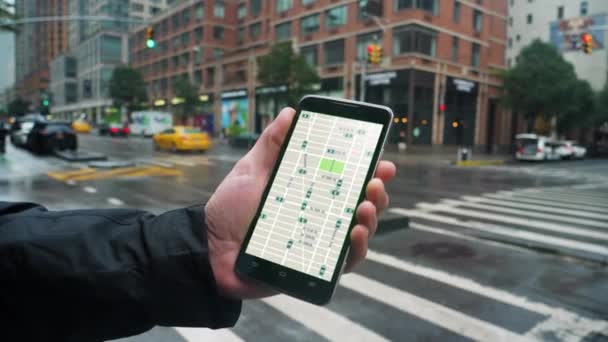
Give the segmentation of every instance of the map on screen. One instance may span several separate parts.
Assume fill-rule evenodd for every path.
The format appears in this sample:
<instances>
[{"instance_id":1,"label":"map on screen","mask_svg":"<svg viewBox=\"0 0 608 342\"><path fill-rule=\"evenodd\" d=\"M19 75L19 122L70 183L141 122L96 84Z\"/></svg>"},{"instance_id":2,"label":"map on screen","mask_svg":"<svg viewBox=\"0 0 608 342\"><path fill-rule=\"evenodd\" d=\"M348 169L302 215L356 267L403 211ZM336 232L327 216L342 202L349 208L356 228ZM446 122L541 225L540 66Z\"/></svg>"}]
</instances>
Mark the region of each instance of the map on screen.
<instances>
[{"instance_id":1,"label":"map on screen","mask_svg":"<svg viewBox=\"0 0 608 342\"><path fill-rule=\"evenodd\" d=\"M331 281L350 224L383 127L379 124L307 111L302 111L296 125L246 250L246 253L327 281Z\"/></svg>"}]
</instances>

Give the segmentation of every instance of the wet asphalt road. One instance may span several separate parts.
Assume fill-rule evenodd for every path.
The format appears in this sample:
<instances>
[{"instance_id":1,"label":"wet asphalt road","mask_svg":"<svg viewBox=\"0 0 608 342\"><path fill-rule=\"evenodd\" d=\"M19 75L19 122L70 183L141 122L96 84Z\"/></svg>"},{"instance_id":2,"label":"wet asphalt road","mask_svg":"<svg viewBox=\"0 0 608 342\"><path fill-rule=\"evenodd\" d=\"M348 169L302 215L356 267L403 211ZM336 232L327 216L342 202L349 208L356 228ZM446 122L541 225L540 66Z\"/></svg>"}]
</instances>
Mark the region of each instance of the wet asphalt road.
<instances>
[{"instance_id":1,"label":"wet asphalt road","mask_svg":"<svg viewBox=\"0 0 608 342\"><path fill-rule=\"evenodd\" d=\"M411 229L378 235L371 243L368 261L351 276L344 277L332 303L324 308L317 308L283 296L245 303L242 316L234 329L213 332L204 329L158 328L127 341L239 341L396 340L506 340L521 339L555 341L601 341L608 338L608 270L608 160L594 160L468 168L456 168L441 160L418 159L402 155L387 154L399 167L398 177L388 186L391 197L391 212L411 217ZM222 179L245 151L232 149L221 143L205 154L154 152L149 139L81 136L80 145L83 150L105 153L113 160L134 162L138 165L160 165L174 168L181 174L169 176L139 174L135 177L94 176L77 181L50 179L46 172L73 170L87 165L83 163L68 163L52 157L38 158L11 147L0 165L0 200L40 202L52 209L136 207L158 213L174 208L205 202Z\"/></svg>"}]
</instances>

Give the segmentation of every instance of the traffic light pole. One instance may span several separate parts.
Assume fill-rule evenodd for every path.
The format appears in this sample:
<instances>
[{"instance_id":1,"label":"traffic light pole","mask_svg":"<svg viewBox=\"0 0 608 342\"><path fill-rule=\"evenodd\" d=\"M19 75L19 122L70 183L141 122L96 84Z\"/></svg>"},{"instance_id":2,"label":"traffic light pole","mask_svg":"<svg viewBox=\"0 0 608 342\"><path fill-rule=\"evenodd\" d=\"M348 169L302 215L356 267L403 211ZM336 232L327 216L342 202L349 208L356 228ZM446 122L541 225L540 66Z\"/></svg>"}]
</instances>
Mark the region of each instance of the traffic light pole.
<instances>
[{"instance_id":1,"label":"traffic light pole","mask_svg":"<svg viewBox=\"0 0 608 342\"><path fill-rule=\"evenodd\" d=\"M366 92L366 87L367 67L367 57L366 59L365 57L360 59L361 70L360 89L360 96L359 100L363 102L365 102Z\"/></svg>"}]
</instances>

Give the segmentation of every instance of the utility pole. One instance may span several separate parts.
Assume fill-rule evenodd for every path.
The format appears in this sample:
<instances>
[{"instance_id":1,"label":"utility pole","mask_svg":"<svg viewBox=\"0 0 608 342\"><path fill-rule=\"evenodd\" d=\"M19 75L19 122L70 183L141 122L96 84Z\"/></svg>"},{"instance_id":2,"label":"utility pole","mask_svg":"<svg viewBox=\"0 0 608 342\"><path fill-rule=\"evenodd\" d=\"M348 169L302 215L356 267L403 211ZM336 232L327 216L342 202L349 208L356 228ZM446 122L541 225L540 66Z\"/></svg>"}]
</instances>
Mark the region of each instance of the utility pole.
<instances>
[{"instance_id":1,"label":"utility pole","mask_svg":"<svg viewBox=\"0 0 608 342\"><path fill-rule=\"evenodd\" d=\"M365 56L360 59L361 72L360 81L360 96L359 100L363 102L365 101L366 91L366 87L367 67L368 62L366 56Z\"/></svg>"}]
</instances>

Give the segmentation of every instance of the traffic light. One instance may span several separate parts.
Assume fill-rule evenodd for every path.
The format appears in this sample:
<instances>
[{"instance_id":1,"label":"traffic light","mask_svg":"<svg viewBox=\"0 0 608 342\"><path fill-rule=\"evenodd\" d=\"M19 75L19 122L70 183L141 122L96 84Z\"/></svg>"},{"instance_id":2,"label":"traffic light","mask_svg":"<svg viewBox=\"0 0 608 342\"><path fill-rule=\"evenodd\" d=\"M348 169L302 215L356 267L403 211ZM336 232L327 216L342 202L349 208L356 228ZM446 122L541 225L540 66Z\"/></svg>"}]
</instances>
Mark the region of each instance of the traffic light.
<instances>
[{"instance_id":1,"label":"traffic light","mask_svg":"<svg viewBox=\"0 0 608 342\"><path fill-rule=\"evenodd\" d=\"M147 48L151 48L150 49L155 47L156 43L154 39L154 29L150 26L146 28L146 44Z\"/></svg>"},{"instance_id":2,"label":"traffic light","mask_svg":"<svg viewBox=\"0 0 608 342\"><path fill-rule=\"evenodd\" d=\"M587 54L591 54L593 51L593 38L591 34L589 33L583 33L581 36L581 40L582 42L581 47L584 53Z\"/></svg>"},{"instance_id":3,"label":"traffic light","mask_svg":"<svg viewBox=\"0 0 608 342\"><path fill-rule=\"evenodd\" d=\"M380 64L382 60L382 48L380 45L376 44L369 44L367 49L368 53L368 63L373 64Z\"/></svg>"}]
</instances>

